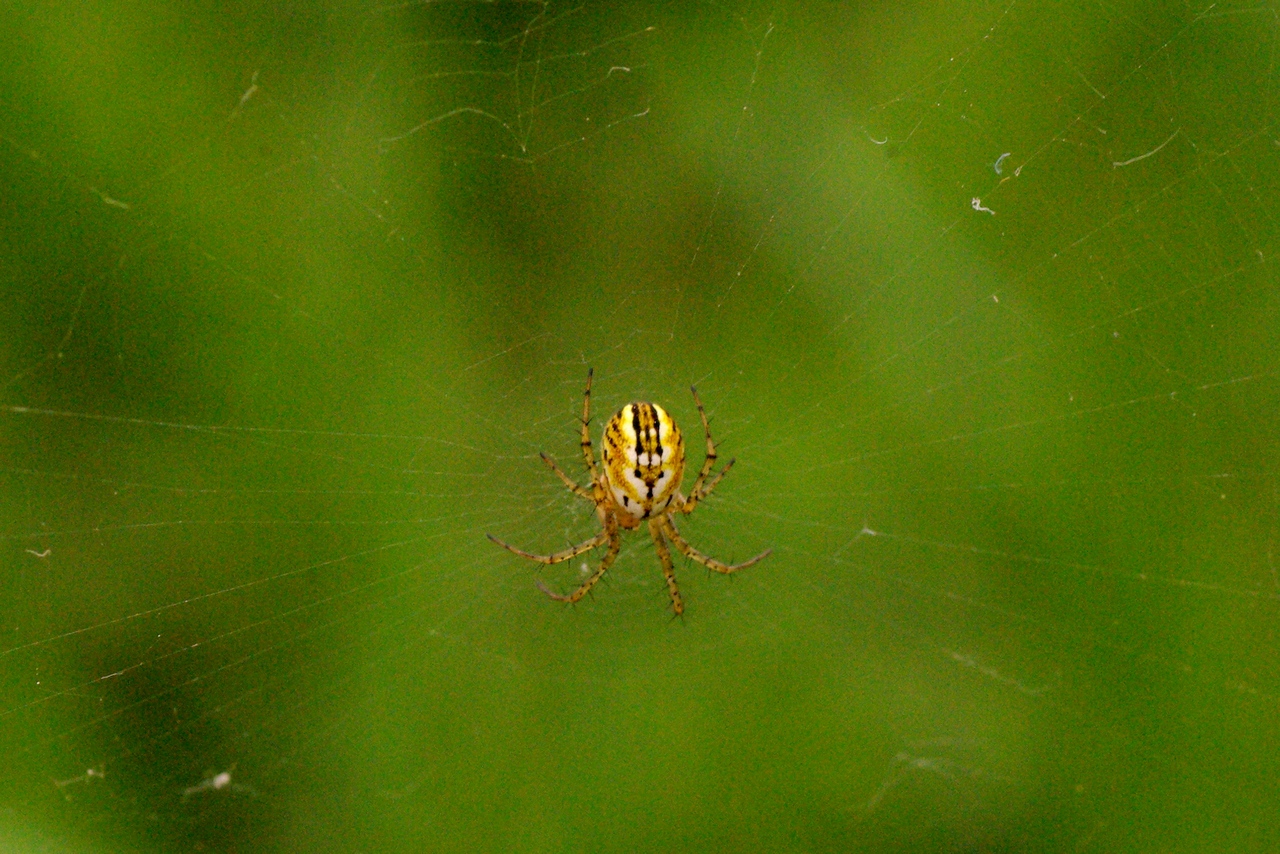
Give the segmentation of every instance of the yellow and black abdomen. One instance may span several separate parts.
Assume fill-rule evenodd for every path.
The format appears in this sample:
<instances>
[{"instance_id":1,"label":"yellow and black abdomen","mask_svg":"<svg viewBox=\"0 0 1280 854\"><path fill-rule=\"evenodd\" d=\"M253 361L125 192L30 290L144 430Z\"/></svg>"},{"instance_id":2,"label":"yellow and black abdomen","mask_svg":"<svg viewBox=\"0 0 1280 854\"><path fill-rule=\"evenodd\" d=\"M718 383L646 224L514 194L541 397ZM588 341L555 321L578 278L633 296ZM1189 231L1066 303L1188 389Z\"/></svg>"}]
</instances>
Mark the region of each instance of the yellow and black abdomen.
<instances>
[{"instance_id":1,"label":"yellow and black abdomen","mask_svg":"<svg viewBox=\"0 0 1280 854\"><path fill-rule=\"evenodd\" d=\"M627 405L610 419L605 427L602 446L603 468L609 491L618 511L618 521L625 528L638 527L640 521L663 513L678 490L683 475L684 451L681 433L673 420L661 406L645 402L636 402Z\"/></svg>"}]
</instances>

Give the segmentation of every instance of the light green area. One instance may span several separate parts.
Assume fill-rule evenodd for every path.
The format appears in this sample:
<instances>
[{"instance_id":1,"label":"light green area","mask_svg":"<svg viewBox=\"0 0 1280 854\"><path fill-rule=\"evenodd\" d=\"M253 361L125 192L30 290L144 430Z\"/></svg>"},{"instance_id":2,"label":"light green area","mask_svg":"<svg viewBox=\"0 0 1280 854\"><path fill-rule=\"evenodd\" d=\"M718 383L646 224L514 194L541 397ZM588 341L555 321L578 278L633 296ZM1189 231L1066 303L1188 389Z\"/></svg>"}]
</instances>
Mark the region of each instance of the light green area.
<instances>
[{"instance_id":1,"label":"light green area","mask_svg":"<svg viewBox=\"0 0 1280 854\"><path fill-rule=\"evenodd\" d=\"M1047 5L581 7L455 3L385 8L24 7L0 12L0 274L6 284L0 369L0 839L83 840L110 850L1266 851L1279 847L1277 481L1277 20L1266 8ZM697 383L732 473L682 529L695 546L728 561L773 548L768 560L728 579L677 566L688 612L673 622L653 547L635 534L595 597L568 610L542 597L532 579L569 590L581 563L541 570L490 545L486 532L539 552L591 537L598 523L537 461L543 450L580 476L576 426L588 365L595 368L596 423L633 398L660 401L684 427L694 469L703 459L689 384Z\"/></svg>"}]
</instances>

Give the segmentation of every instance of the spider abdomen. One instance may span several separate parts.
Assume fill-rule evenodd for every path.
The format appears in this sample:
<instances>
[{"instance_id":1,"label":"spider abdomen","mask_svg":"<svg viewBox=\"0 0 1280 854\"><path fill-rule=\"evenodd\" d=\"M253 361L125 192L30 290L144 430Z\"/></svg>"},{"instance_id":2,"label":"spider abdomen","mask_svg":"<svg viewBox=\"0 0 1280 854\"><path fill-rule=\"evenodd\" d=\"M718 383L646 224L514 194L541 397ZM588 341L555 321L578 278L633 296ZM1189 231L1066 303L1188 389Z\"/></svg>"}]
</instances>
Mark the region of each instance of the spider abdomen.
<instances>
[{"instance_id":1,"label":"spider abdomen","mask_svg":"<svg viewBox=\"0 0 1280 854\"><path fill-rule=\"evenodd\" d=\"M607 422L604 432L602 453L604 477L619 515L619 523L628 528L637 526L641 520L662 514L678 491L683 474L684 450L680 431L668 413L660 405L644 402L634 402L624 407Z\"/></svg>"}]
</instances>

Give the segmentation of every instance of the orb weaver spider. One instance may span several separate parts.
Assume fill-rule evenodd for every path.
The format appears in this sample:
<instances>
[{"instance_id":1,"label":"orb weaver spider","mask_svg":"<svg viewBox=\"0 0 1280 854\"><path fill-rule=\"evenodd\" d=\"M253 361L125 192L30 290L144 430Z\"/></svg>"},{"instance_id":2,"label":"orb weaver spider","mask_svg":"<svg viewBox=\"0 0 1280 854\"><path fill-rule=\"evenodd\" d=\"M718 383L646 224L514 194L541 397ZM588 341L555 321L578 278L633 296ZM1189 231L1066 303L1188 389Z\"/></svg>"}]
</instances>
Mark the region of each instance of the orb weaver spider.
<instances>
[{"instance_id":1,"label":"orb weaver spider","mask_svg":"<svg viewBox=\"0 0 1280 854\"><path fill-rule=\"evenodd\" d=\"M545 565L561 563L608 543L608 549L597 570L571 594L557 594L537 580L540 591L555 600L574 604L585 596L610 568L621 548L620 529L637 529L645 519L662 567L675 616L682 615L684 608L675 577L668 540L686 557L716 572L728 574L758 563L771 553L771 548L742 563L729 565L696 551L678 532L671 515L677 513L689 514L706 498L734 464L733 458L712 479L706 480L717 458L706 415L695 387L690 387L706 436L706 456L689 496L679 492L685 460L681 431L662 406L645 402L628 403L606 423L602 440L602 470L598 472L589 431L591 391L593 371L589 369L581 420L581 448L590 476L590 487L581 486L563 472L553 459L543 452L540 458L574 494L594 503L603 530L584 542L550 555L533 554L510 545L487 533L489 540L517 555Z\"/></svg>"}]
</instances>

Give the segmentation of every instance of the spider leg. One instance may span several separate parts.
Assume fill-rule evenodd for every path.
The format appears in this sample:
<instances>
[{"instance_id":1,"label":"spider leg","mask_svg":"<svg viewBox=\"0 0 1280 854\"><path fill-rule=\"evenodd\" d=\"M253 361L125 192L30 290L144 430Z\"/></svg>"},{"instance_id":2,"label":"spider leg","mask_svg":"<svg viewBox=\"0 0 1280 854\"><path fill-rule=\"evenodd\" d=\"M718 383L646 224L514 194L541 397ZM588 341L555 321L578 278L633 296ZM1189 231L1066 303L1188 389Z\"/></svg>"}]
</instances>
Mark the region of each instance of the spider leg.
<instances>
[{"instance_id":1,"label":"spider leg","mask_svg":"<svg viewBox=\"0 0 1280 854\"><path fill-rule=\"evenodd\" d=\"M548 555L539 555L519 549L504 542L491 534L485 534L494 543L513 553L536 562L548 565L559 563L570 559L593 549L603 544L610 539L608 532L603 531L594 537L588 540L564 550Z\"/></svg>"},{"instance_id":2,"label":"spider leg","mask_svg":"<svg viewBox=\"0 0 1280 854\"><path fill-rule=\"evenodd\" d=\"M689 496L685 498L679 509L682 513L689 514L694 510L700 501L707 497L721 480L730 470L737 459L731 459L724 467L702 487L700 493L691 492Z\"/></svg>"},{"instance_id":3,"label":"spider leg","mask_svg":"<svg viewBox=\"0 0 1280 854\"><path fill-rule=\"evenodd\" d=\"M583 411L581 421L581 438L580 443L585 462L590 473L591 481L595 482L597 478L597 472L593 450L589 432L591 391L593 376L593 369L589 368L587 384L584 395Z\"/></svg>"},{"instance_id":4,"label":"spider leg","mask_svg":"<svg viewBox=\"0 0 1280 854\"><path fill-rule=\"evenodd\" d=\"M609 543L609 548L599 567L592 576L572 593L567 595L555 593L540 580L536 581L538 588L551 599L572 604L583 598L602 577L611 566L618 554L621 546L621 539L615 527L612 531L603 531L596 539L602 542L607 539Z\"/></svg>"},{"instance_id":5,"label":"spider leg","mask_svg":"<svg viewBox=\"0 0 1280 854\"><path fill-rule=\"evenodd\" d=\"M576 483L561 470L551 457L544 453L539 454L543 461L562 481L569 489L577 495L590 501L595 502L592 492L581 486Z\"/></svg>"},{"instance_id":6,"label":"spider leg","mask_svg":"<svg viewBox=\"0 0 1280 854\"><path fill-rule=\"evenodd\" d=\"M727 574L754 565L769 555L772 550L768 549L744 562L732 565L721 562L703 554L692 547L679 533L670 518L664 516L661 523L663 531L681 553L693 561L719 573Z\"/></svg>"},{"instance_id":7,"label":"spider leg","mask_svg":"<svg viewBox=\"0 0 1280 854\"><path fill-rule=\"evenodd\" d=\"M716 446L712 439L706 414L695 387L690 387L703 426L706 441L704 461L688 497L681 509L685 514L690 513L701 499L705 497L724 475L732 465L732 461L713 479L710 485L704 488L704 483L716 460L717 456Z\"/></svg>"},{"instance_id":8,"label":"spider leg","mask_svg":"<svg viewBox=\"0 0 1280 854\"><path fill-rule=\"evenodd\" d=\"M657 519L651 519L649 523L649 530L665 576L675 616L682 615L684 608L676 581L670 552L664 539L662 531L662 523Z\"/></svg>"}]
</instances>

